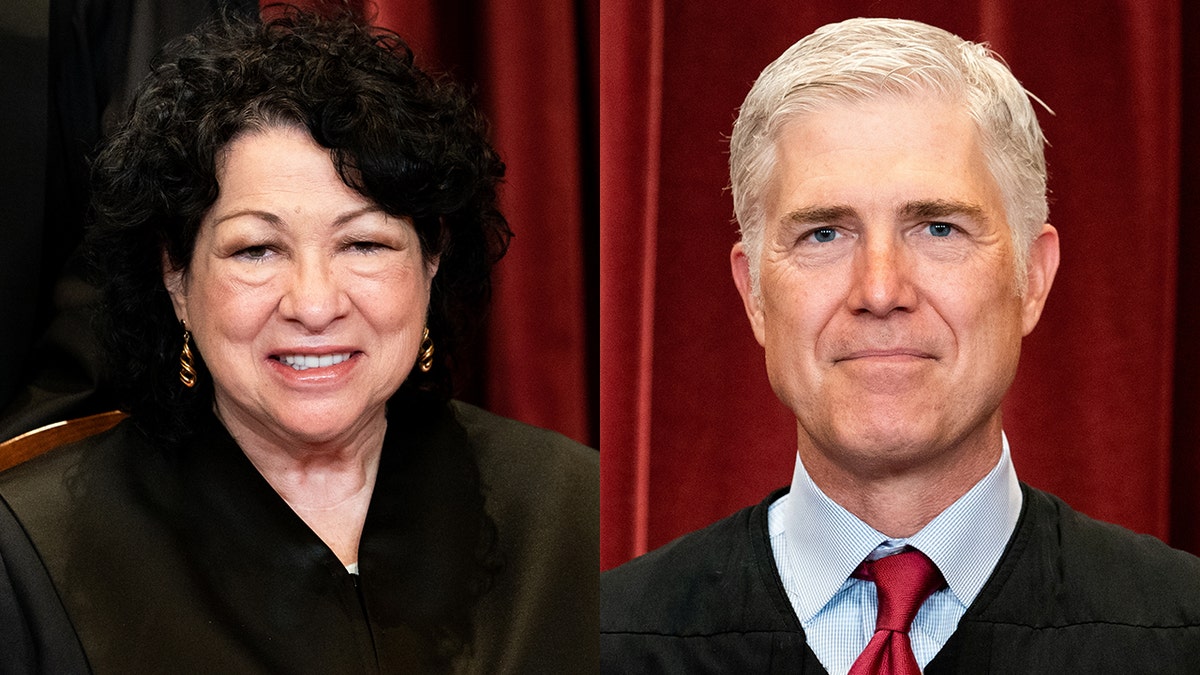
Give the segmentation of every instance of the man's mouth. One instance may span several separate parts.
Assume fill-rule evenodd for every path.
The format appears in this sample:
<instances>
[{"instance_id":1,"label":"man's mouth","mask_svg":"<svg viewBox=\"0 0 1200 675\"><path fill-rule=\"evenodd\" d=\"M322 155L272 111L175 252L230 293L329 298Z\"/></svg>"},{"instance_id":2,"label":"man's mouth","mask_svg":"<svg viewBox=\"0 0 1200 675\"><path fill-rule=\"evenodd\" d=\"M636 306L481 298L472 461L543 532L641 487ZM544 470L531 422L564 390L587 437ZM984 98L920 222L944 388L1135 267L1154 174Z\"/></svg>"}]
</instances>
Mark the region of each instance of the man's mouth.
<instances>
[{"instance_id":1,"label":"man's mouth","mask_svg":"<svg viewBox=\"0 0 1200 675\"><path fill-rule=\"evenodd\" d=\"M882 348L874 349L868 348L850 352L833 360L836 362L868 359L881 360L930 359L937 359L933 355L920 349L912 348Z\"/></svg>"}]
</instances>

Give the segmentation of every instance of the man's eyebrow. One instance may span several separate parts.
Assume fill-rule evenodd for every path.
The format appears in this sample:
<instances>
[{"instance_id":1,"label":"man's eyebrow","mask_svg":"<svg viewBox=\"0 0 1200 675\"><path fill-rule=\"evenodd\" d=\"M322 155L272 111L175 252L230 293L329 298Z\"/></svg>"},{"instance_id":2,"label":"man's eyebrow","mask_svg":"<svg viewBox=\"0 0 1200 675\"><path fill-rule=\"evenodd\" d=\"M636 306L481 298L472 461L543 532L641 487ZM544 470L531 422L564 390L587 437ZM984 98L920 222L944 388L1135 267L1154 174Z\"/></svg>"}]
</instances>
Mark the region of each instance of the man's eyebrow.
<instances>
[{"instance_id":1,"label":"man's eyebrow","mask_svg":"<svg viewBox=\"0 0 1200 675\"><path fill-rule=\"evenodd\" d=\"M782 219L783 223L804 224L818 224L831 223L851 218L856 217L856 212L852 207L844 205L834 205L830 206L818 206L804 207L787 213Z\"/></svg>"},{"instance_id":2,"label":"man's eyebrow","mask_svg":"<svg viewBox=\"0 0 1200 675\"><path fill-rule=\"evenodd\" d=\"M950 199L913 200L904 204L898 209L898 214L905 219L925 220L957 216L963 216L980 221L987 221L987 214L983 207L975 203ZM853 207L846 205L819 205L799 208L788 213L781 219L784 223L817 225L836 222L847 219L857 218L857 212Z\"/></svg>"},{"instance_id":3,"label":"man's eyebrow","mask_svg":"<svg viewBox=\"0 0 1200 675\"><path fill-rule=\"evenodd\" d=\"M988 219L985 210L977 204L955 200L933 199L935 200L919 200L906 203L898 210L901 216L909 219L924 220L942 218L950 216L964 216L979 221L984 221Z\"/></svg>"}]
</instances>

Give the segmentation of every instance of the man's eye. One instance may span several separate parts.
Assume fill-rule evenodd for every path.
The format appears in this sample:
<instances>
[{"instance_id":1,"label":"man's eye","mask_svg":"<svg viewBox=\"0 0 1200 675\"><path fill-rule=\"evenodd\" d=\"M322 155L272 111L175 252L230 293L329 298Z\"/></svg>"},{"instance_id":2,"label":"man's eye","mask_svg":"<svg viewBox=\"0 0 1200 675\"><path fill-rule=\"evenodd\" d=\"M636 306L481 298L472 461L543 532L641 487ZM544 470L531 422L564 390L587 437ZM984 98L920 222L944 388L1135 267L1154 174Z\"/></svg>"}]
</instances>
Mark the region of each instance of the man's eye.
<instances>
[{"instance_id":1,"label":"man's eye","mask_svg":"<svg viewBox=\"0 0 1200 675\"><path fill-rule=\"evenodd\" d=\"M929 233L935 237L948 237L953 233L954 228L951 224L934 222L928 225Z\"/></svg>"},{"instance_id":2,"label":"man's eye","mask_svg":"<svg viewBox=\"0 0 1200 675\"><path fill-rule=\"evenodd\" d=\"M837 236L837 231L832 228L821 228L813 231L810 235L813 240L818 243L828 243L833 241Z\"/></svg>"}]
</instances>

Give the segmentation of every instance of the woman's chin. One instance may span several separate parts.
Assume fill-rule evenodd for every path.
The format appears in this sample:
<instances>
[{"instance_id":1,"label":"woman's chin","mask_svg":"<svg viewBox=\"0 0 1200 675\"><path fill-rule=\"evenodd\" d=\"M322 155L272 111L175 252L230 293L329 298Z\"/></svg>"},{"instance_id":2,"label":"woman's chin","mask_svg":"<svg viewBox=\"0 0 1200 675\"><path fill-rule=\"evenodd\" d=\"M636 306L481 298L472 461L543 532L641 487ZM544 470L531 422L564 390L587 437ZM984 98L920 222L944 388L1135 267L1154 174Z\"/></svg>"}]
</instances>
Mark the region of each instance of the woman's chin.
<instances>
[{"instance_id":1,"label":"woman's chin","mask_svg":"<svg viewBox=\"0 0 1200 675\"><path fill-rule=\"evenodd\" d=\"M279 420L275 435L287 442L306 445L324 445L350 442L360 436L370 428L373 416L364 415L356 416L337 415L323 416L314 414L307 416L300 414Z\"/></svg>"},{"instance_id":2,"label":"woman's chin","mask_svg":"<svg viewBox=\"0 0 1200 675\"><path fill-rule=\"evenodd\" d=\"M381 429L386 427L384 406L357 406L344 402L308 406L301 403L281 407L272 411L261 411L257 414L246 411L242 414L228 415L218 407L218 413L225 425L240 443L244 443L246 434L257 436L267 443L293 447L300 446L315 446L348 445L365 434L370 435L371 428L377 424Z\"/></svg>"}]
</instances>

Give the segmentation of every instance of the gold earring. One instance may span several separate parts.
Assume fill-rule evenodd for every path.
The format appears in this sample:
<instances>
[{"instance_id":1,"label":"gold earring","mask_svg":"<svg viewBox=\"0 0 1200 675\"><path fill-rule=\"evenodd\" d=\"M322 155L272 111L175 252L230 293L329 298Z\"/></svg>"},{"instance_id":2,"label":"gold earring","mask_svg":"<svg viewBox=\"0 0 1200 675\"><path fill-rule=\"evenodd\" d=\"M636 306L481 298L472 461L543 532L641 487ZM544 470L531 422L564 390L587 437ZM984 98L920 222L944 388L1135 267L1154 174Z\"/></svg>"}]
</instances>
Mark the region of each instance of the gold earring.
<instances>
[{"instance_id":1,"label":"gold earring","mask_svg":"<svg viewBox=\"0 0 1200 675\"><path fill-rule=\"evenodd\" d=\"M418 363L421 372L426 373L430 372L433 366L433 362L434 346L427 325L423 331L420 353Z\"/></svg>"},{"instance_id":2,"label":"gold earring","mask_svg":"<svg viewBox=\"0 0 1200 675\"><path fill-rule=\"evenodd\" d=\"M180 365L179 380L188 388L193 388L197 381L197 374L194 365L193 356L190 347L191 333L187 330L185 322L181 321L181 325L184 329L183 336L183 346L180 357Z\"/></svg>"}]
</instances>

